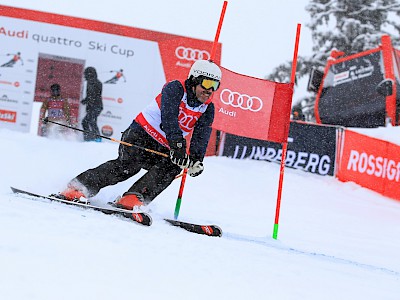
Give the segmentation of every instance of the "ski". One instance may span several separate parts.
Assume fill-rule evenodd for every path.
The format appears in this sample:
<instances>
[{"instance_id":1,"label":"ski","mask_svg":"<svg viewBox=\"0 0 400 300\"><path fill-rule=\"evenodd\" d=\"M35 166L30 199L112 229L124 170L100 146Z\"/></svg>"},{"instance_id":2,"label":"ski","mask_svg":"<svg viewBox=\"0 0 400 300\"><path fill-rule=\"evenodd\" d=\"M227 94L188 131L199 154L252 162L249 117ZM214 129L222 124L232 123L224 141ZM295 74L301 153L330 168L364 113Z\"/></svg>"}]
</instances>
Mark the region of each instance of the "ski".
<instances>
[{"instance_id":1,"label":"ski","mask_svg":"<svg viewBox=\"0 0 400 300\"><path fill-rule=\"evenodd\" d=\"M170 224L184 229L190 232L209 236L220 237L222 236L222 230L219 226L215 225L201 225L175 220L165 218L164 220Z\"/></svg>"},{"instance_id":2,"label":"ski","mask_svg":"<svg viewBox=\"0 0 400 300\"><path fill-rule=\"evenodd\" d=\"M25 195L31 197L30 199L37 198L45 199L69 205L90 209L101 212L105 214L111 215L119 215L128 219L132 220L137 223L145 226L149 226L153 223L150 214L143 212L133 212L129 210L119 208L110 206L111 207L103 207L97 206L90 204L86 204L77 202L73 202L55 197L42 195L11 187L12 192L16 194L20 194ZM222 237L222 231L220 227L216 225L202 225L164 218L165 221L174 226L179 227L189 232L210 236L218 237Z\"/></svg>"},{"instance_id":3,"label":"ski","mask_svg":"<svg viewBox=\"0 0 400 300\"><path fill-rule=\"evenodd\" d=\"M132 212L132 211L114 207L103 207L87 204L65 200L50 196L46 196L34 193L11 187L12 192L18 194L23 194L31 197L38 198L46 199L62 203L69 205L90 209L101 212L105 214L119 215L132 220L137 223L146 226L150 226L152 223L152 219L150 215L144 212Z\"/></svg>"}]
</instances>

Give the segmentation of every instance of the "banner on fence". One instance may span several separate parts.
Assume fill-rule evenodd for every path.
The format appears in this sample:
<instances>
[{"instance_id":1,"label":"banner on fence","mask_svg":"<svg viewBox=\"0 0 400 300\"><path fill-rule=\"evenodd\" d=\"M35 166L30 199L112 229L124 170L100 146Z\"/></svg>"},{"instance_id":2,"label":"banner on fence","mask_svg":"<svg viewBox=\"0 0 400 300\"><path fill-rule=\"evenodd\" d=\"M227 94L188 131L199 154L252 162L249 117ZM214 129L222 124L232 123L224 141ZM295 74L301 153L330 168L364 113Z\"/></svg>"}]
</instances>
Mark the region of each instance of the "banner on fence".
<instances>
[{"instance_id":1,"label":"banner on fence","mask_svg":"<svg viewBox=\"0 0 400 300\"><path fill-rule=\"evenodd\" d=\"M33 101L41 101L50 96L50 86L54 83L60 84L63 97L69 99L72 110L72 120L79 125L85 114L85 107L80 105L80 101L85 95L85 87L86 83L83 79L83 70L89 66L94 67L103 86L102 96L104 108L98 119L99 129L103 135L120 139L121 131L125 130L142 108L154 99L166 82L175 79L186 79L190 68L196 59L209 59L212 46L212 42L147 30L72 17L0 5L0 42L2 46L0 50L0 127L21 131L28 132L31 122ZM219 63L221 55L221 46L219 43L214 60Z\"/></svg>"},{"instance_id":2,"label":"banner on fence","mask_svg":"<svg viewBox=\"0 0 400 300\"><path fill-rule=\"evenodd\" d=\"M338 179L342 181L352 181L362 186L370 189L389 197L400 200L400 146L394 144L389 142L363 135L350 130L345 130L344 139L341 151L340 165L337 174Z\"/></svg>"},{"instance_id":3,"label":"banner on fence","mask_svg":"<svg viewBox=\"0 0 400 300\"><path fill-rule=\"evenodd\" d=\"M288 149L285 163L287 167L298 169L317 174L334 176L335 172L336 150L336 127L330 126L323 126L298 122L291 122L290 127ZM219 155L230 157L236 159L250 159L277 162L281 162L282 152L282 148L281 144L272 142L236 136L230 134L226 134L223 140L223 145L221 146Z\"/></svg>"}]
</instances>

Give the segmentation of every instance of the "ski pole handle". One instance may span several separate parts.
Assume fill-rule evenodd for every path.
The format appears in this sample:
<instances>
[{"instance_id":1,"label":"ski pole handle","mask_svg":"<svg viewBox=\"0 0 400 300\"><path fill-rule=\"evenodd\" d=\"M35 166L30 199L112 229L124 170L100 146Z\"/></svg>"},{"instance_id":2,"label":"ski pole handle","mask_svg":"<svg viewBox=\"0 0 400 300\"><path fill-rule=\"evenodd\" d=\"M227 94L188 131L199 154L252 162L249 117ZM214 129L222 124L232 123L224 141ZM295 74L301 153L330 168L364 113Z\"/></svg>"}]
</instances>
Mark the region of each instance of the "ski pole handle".
<instances>
[{"instance_id":1,"label":"ski pole handle","mask_svg":"<svg viewBox=\"0 0 400 300\"><path fill-rule=\"evenodd\" d=\"M98 134L95 135L98 137L99 137L128 146L134 147L151 153L159 155L165 157L169 158L169 155L165 153L157 151L129 143L112 138L108 137ZM81 129L70 126L56 122L49 120L48 121L48 117L44 118L41 120L45 123L51 123L78 131L85 133L89 133L90 132Z\"/></svg>"}]
</instances>

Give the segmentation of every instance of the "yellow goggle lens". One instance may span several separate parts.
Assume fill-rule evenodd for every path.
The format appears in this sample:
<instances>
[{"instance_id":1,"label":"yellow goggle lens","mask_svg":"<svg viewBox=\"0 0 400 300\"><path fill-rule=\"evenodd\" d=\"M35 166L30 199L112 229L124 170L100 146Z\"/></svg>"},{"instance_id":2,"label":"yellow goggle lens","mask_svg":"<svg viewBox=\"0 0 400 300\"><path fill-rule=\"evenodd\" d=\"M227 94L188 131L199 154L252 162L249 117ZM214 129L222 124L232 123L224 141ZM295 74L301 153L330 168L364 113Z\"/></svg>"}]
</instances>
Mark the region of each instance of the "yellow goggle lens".
<instances>
[{"instance_id":1,"label":"yellow goggle lens","mask_svg":"<svg viewBox=\"0 0 400 300\"><path fill-rule=\"evenodd\" d=\"M220 81L217 81L209 79L203 79L201 83L201 85L204 89L208 89L213 88L213 89L215 92L218 88L220 83L218 82Z\"/></svg>"}]
</instances>

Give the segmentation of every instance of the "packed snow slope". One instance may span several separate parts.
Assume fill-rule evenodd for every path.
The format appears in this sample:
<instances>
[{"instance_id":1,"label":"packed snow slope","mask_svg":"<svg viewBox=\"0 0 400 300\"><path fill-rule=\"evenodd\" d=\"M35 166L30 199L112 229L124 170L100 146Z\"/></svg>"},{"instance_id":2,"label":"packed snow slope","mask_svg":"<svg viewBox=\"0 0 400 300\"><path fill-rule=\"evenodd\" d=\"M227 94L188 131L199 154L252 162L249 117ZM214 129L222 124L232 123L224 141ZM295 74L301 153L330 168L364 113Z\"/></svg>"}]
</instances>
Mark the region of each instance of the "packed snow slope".
<instances>
[{"instance_id":1,"label":"packed snow slope","mask_svg":"<svg viewBox=\"0 0 400 300\"><path fill-rule=\"evenodd\" d=\"M153 216L153 226L144 227L118 217L56 203L34 200L11 194L10 186L45 194L61 191L69 180L81 172L116 156L118 144L105 141L101 143L85 143L74 140L57 140L0 129L2 176L0 187L0 299L245 299L400 299L400 203L351 183L342 183L331 177L324 177L290 169L285 171L278 240L272 239L279 171L279 165L257 161L242 161L219 157L206 157L205 170L201 176L187 179L179 219L199 223L215 223L224 230L222 239L193 234L164 223L162 217L172 217L180 183L179 179L148 206ZM128 188L139 175L130 180L104 189L92 200L92 204L109 202Z\"/></svg>"}]
</instances>

